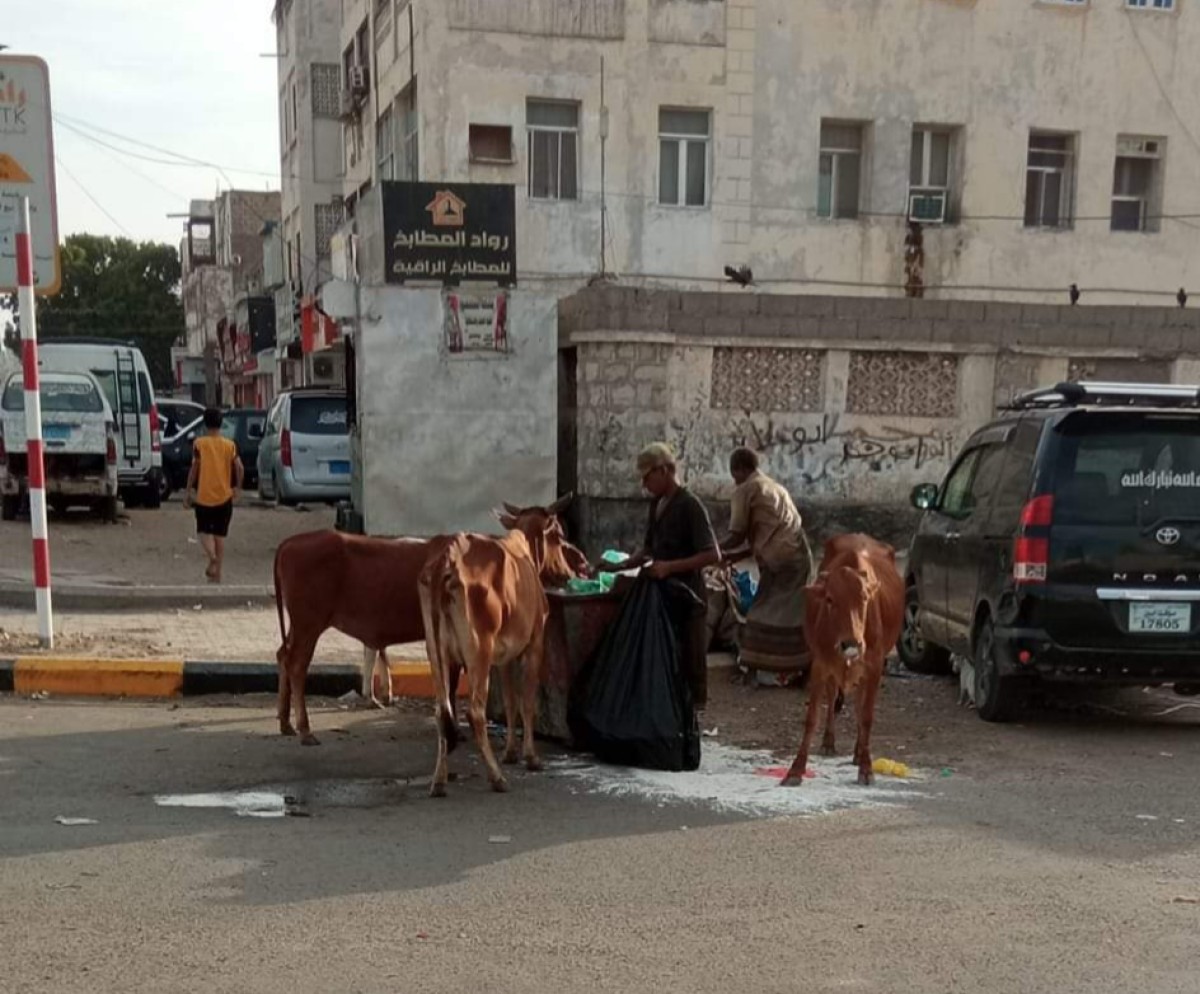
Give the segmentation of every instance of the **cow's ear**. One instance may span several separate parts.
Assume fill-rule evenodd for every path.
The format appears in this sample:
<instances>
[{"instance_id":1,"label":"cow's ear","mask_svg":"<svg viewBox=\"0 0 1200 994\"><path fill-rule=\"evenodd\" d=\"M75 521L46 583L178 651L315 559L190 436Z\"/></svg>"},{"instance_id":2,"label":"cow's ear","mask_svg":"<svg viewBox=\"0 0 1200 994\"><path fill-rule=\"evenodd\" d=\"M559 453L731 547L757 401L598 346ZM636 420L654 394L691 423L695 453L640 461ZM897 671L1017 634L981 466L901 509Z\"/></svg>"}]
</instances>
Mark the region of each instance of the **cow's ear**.
<instances>
[{"instance_id":1,"label":"cow's ear","mask_svg":"<svg viewBox=\"0 0 1200 994\"><path fill-rule=\"evenodd\" d=\"M507 513L515 517L519 517L523 510L507 502L502 502L502 506Z\"/></svg>"},{"instance_id":2,"label":"cow's ear","mask_svg":"<svg viewBox=\"0 0 1200 994\"><path fill-rule=\"evenodd\" d=\"M497 509L492 512L497 521L505 528L511 530L516 528L518 518L511 514Z\"/></svg>"}]
</instances>

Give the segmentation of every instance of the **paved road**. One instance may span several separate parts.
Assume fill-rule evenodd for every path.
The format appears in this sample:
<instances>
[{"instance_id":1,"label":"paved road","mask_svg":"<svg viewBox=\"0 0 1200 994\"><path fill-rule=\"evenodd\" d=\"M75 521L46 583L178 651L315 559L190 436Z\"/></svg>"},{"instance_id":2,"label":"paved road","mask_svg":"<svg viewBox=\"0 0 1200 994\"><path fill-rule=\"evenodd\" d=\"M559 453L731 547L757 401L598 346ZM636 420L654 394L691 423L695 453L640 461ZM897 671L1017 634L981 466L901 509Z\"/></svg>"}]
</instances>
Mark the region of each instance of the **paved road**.
<instances>
[{"instance_id":1,"label":"paved road","mask_svg":"<svg viewBox=\"0 0 1200 994\"><path fill-rule=\"evenodd\" d=\"M1068 724L1053 733L1063 753L1023 771L1017 762L983 777L935 777L884 797L892 803L805 817L759 817L698 805L593 794L585 781L560 775L515 776L511 794L491 795L477 775L467 775L441 803L424 797L433 737L424 712L323 711L324 746L312 750L274 737L265 699L215 707L44 702L0 698L1 990L20 992L262 992L502 991L815 992L1195 992L1200 905L1174 902L1200 896L1200 804L1194 782L1200 743L1195 723ZM239 789L280 784L310 817L248 818L225 811L159 807L154 795ZM67 828L54 822L57 815L94 817L98 824ZM469 750L454 756L459 772L478 770Z\"/></svg>"}]
</instances>

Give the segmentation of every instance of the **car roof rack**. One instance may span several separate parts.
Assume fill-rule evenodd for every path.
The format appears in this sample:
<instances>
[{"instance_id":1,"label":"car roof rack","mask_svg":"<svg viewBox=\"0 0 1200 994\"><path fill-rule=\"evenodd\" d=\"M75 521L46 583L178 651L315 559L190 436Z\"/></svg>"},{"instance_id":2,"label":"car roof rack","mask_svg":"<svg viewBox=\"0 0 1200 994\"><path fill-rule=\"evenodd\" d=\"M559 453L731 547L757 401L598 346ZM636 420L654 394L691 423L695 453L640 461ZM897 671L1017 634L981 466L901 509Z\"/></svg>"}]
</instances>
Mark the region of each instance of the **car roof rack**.
<instances>
[{"instance_id":1,"label":"car roof rack","mask_svg":"<svg viewBox=\"0 0 1200 994\"><path fill-rule=\"evenodd\" d=\"M1119 407L1200 407L1200 389L1197 385L1077 381L1059 383L1053 387L1042 388L1021 394L999 409L1013 411L1094 406Z\"/></svg>"},{"instance_id":2,"label":"car roof rack","mask_svg":"<svg viewBox=\"0 0 1200 994\"><path fill-rule=\"evenodd\" d=\"M112 338L79 336L66 336L42 339L39 344L42 348L49 345L81 345L104 346L136 347L136 343L131 340L124 340Z\"/></svg>"}]
</instances>

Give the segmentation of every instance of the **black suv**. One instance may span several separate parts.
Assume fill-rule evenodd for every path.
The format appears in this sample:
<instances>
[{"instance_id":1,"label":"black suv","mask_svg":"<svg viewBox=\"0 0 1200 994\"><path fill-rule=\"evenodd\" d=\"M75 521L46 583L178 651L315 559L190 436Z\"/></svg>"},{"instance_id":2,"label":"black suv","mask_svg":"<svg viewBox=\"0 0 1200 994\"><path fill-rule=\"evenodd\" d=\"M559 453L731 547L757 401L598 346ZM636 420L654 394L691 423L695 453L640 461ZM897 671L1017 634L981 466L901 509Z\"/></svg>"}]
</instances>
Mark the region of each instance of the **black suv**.
<instances>
[{"instance_id":1,"label":"black suv","mask_svg":"<svg viewBox=\"0 0 1200 994\"><path fill-rule=\"evenodd\" d=\"M1179 693L1195 694L1200 683L1200 390L1187 386L1096 383L1064 383L1020 396L993 422L972 435L941 486L926 484L914 489L911 502L925 513L914 537L906 570L905 624L898 648L905 665L918 672L947 672L952 652L972 661L976 710L988 722L1012 718L1036 680L1136 685L1173 684Z\"/></svg>"}]
</instances>

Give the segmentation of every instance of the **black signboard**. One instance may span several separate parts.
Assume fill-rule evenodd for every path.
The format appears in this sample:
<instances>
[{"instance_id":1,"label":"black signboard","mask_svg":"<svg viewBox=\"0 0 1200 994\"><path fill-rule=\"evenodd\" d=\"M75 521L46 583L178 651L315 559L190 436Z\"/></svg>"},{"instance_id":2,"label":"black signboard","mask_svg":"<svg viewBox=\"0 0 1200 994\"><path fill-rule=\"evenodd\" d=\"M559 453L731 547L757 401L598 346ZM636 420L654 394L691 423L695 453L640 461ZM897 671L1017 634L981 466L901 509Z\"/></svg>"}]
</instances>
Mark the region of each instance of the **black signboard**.
<instances>
[{"instance_id":1,"label":"black signboard","mask_svg":"<svg viewBox=\"0 0 1200 994\"><path fill-rule=\"evenodd\" d=\"M381 190L387 283L434 280L448 286L466 282L482 282L509 287L516 282L515 188L511 185L488 184L383 182Z\"/></svg>"}]
</instances>

